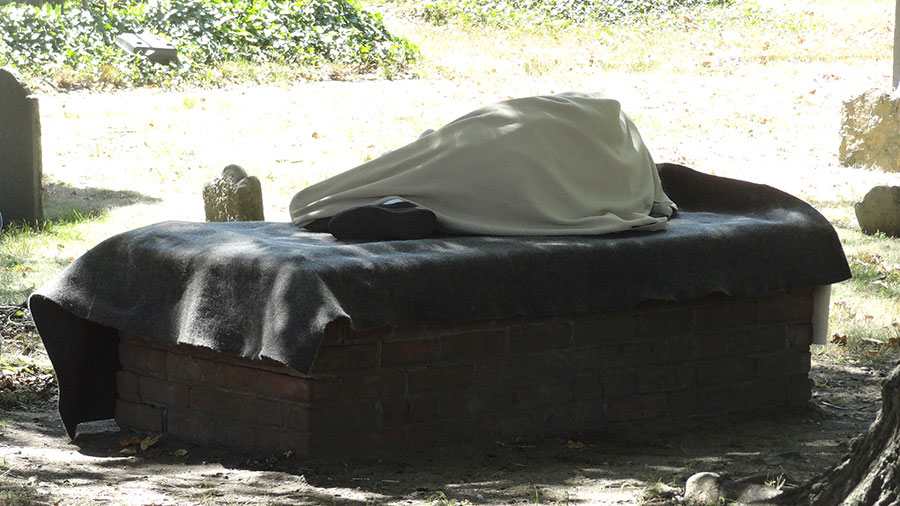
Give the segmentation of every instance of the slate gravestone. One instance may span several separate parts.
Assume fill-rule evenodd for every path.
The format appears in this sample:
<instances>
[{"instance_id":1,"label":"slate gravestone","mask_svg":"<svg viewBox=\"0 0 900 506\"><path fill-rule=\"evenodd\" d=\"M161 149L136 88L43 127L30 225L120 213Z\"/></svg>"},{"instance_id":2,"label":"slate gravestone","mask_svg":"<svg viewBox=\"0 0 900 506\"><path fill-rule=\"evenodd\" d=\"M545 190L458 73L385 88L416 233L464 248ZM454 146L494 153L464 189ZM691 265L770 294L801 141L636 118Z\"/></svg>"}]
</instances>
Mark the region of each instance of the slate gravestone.
<instances>
[{"instance_id":1,"label":"slate gravestone","mask_svg":"<svg viewBox=\"0 0 900 506\"><path fill-rule=\"evenodd\" d=\"M240 221L264 221L261 185L258 179L254 176L248 176L245 170L237 165L228 165L223 171L221 175L205 185L203 189L203 196L206 218L209 222Z\"/></svg>"},{"instance_id":2,"label":"slate gravestone","mask_svg":"<svg viewBox=\"0 0 900 506\"><path fill-rule=\"evenodd\" d=\"M0 212L6 222L20 221L35 222L43 219L41 193L42 160L41 153L41 136L38 100L17 74L8 69L0 68Z\"/></svg>"}]
</instances>

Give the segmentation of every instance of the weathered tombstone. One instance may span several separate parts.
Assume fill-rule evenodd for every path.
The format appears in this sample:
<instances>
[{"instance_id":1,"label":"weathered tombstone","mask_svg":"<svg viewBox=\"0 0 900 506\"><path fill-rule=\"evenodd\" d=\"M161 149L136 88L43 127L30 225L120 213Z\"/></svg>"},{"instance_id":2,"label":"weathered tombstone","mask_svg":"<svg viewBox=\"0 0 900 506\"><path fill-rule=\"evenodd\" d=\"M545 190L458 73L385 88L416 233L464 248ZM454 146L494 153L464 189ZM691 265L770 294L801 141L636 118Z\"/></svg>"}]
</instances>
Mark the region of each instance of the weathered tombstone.
<instances>
[{"instance_id":1,"label":"weathered tombstone","mask_svg":"<svg viewBox=\"0 0 900 506\"><path fill-rule=\"evenodd\" d=\"M841 143L839 149L839 161L846 166L859 166L869 168L876 168L890 172L900 172L900 93L891 94L882 89L872 89L855 98L844 102L842 110L841 129Z\"/></svg>"},{"instance_id":2,"label":"weathered tombstone","mask_svg":"<svg viewBox=\"0 0 900 506\"><path fill-rule=\"evenodd\" d=\"M863 200L855 205L855 211L861 230L869 235L879 232L895 237L900 237L900 186L878 186L871 189L865 196Z\"/></svg>"},{"instance_id":3,"label":"weathered tombstone","mask_svg":"<svg viewBox=\"0 0 900 506\"><path fill-rule=\"evenodd\" d=\"M42 162L41 147L41 136L38 100L17 74L7 68L0 68L0 211L7 222L21 221L36 222L43 219L41 192Z\"/></svg>"},{"instance_id":4,"label":"weathered tombstone","mask_svg":"<svg viewBox=\"0 0 900 506\"><path fill-rule=\"evenodd\" d=\"M245 170L237 165L228 165L223 171L221 175L205 185L203 189L203 197L207 221L215 222L232 221L264 221L264 215L260 181L254 176L248 176Z\"/></svg>"}]
</instances>

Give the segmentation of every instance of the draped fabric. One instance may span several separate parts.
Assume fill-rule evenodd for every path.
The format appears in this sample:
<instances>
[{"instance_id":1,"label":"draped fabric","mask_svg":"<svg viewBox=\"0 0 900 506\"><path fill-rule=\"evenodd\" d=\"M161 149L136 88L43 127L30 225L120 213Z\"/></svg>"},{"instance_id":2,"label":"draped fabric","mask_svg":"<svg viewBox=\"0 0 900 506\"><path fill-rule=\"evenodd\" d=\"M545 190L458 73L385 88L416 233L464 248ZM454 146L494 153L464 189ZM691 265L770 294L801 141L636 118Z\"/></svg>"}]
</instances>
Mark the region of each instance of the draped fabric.
<instances>
[{"instance_id":1,"label":"draped fabric","mask_svg":"<svg viewBox=\"0 0 900 506\"><path fill-rule=\"evenodd\" d=\"M293 223L301 227L317 219L330 217L350 207L379 204L398 197L436 212L439 231L461 234L500 235L597 235L638 228L661 230L676 206L662 190L657 169L636 128L615 100L589 94L570 93L514 99L483 107L378 158L298 192L289 206Z\"/></svg>"}]
</instances>

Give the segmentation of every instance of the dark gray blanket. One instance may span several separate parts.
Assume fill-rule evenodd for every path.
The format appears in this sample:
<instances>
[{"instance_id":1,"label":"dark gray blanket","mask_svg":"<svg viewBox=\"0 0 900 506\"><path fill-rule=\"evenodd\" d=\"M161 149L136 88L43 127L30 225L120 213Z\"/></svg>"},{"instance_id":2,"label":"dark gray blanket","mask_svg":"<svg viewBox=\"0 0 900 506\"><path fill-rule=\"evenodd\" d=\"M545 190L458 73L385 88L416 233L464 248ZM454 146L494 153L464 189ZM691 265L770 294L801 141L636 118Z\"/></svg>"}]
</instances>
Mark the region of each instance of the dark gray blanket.
<instances>
[{"instance_id":1,"label":"dark gray blanket","mask_svg":"<svg viewBox=\"0 0 900 506\"><path fill-rule=\"evenodd\" d=\"M406 242L339 243L329 235L304 232L287 223L252 222L234 223L165 222L115 236L93 248L30 298L31 311L59 378L61 416L71 437L78 423L113 417L118 363L116 329L159 340L202 346L248 358L268 357L302 372L308 372L327 323L345 317L356 330L426 321L469 320L522 315L543 315L622 308L647 300L681 300L718 292L733 295L748 295L833 283L851 276L838 237L826 219L802 201L769 187L705 175L679 165L661 164L660 173L665 191L681 208L666 231L593 236L539 237L446 237Z\"/></svg>"}]
</instances>

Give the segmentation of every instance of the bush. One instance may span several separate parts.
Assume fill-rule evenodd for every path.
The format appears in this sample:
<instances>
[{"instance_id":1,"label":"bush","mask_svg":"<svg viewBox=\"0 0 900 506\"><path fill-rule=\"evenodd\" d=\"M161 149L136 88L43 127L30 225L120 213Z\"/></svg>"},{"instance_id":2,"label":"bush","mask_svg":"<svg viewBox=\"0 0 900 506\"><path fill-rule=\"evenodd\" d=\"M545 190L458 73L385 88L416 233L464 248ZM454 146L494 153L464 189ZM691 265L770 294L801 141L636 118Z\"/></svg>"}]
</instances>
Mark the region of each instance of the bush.
<instances>
[{"instance_id":1,"label":"bush","mask_svg":"<svg viewBox=\"0 0 900 506\"><path fill-rule=\"evenodd\" d=\"M501 26L522 25L535 25L551 21L566 23L582 23L589 22L612 23L657 11L701 5L723 5L730 4L732 0L426 0L417 4L414 11L428 21L438 24L450 22L458 22L471 25L488 24Z\"/></svg>"},{"instance_id":2,"label":"bush","mask_svg":"<svg viewBox=\"0 0 900 506\"><path fill-rule=\"evenodd\" d=\"M407 40L390 35L379 16L361 10L347 0L161 0L151 5L138 0L110 1L68 0L61 4L46 3L40 6L13 3L0 8L0 62L37 74L69 75L72 80L82 80L86 76L94 82L123 85L154 84L209 74L212 67L225 62L246 62L260 64L310 65L337 64L349 67L354 72L370 72L380 68L392 71L402 70L415 58L416 50ZM115 36L126 32L141 33L149 31L171 41L178 47L180 63L167 66L152 65L145 58L125 53L114 45Z\"/></svg>"}]
</instances>

